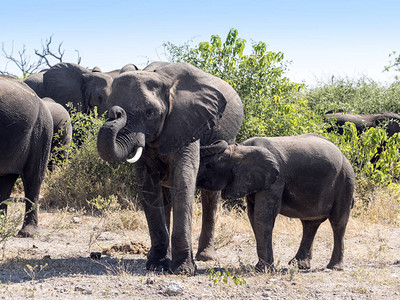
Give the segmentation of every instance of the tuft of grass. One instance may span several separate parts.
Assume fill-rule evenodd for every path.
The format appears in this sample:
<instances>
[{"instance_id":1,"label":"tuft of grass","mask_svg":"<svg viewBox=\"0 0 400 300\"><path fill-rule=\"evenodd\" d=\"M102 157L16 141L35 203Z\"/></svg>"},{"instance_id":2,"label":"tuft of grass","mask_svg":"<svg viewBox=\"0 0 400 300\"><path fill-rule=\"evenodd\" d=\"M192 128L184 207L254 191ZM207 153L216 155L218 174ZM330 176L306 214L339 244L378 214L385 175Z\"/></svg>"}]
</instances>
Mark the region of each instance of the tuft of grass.
<instances>
[{"instance_id":1,"label":"tuft of grass","mask_svg":"<svg viewBox=\"0 0 400 300\"><path fill-rule=\"evenodd\" d=\"M24 212L23 208L19 207L20 208L11 207L11 201L3 201L2 204L5 203L8 207L7 215L0 211L0 245L2 245L4 251L5 245L8 239L16 235L18 231L18 228L22 222L24 217Z\"/></svg>"}]
</instances>

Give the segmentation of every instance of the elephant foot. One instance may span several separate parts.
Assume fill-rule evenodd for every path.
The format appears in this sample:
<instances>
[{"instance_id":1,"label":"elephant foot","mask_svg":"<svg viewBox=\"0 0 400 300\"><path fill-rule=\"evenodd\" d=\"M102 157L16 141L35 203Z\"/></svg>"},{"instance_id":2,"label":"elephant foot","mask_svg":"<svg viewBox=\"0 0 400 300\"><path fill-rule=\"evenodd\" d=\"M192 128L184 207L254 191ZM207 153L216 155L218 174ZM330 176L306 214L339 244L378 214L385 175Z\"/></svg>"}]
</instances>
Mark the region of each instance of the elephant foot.
<instances>
[{"instance_id":1,"label":"elephant foot","mask_svg":"<svg viewBox=\"0 0 400 300\"><path fill-rule=\"evenodd\" d=\"M342 262L334 263L335 262L330 262L327 267L327 269L329 269L341 271L343 270Z\"/></svg>"},{"instance_id":2,"label":"elephant foot","mask_svg":"<svg viewBox=\"0 0 400 300\"><path fill-rule=\"evenodd\" d=\"M215 251L214 247L209 247L197 252L196 256L196 260L200 261L204 261L217 260L217 255Z\"/></svg>"},{"instance_id":3,"label":"elephant foot","mask_svg":"<svg viewBox=\"0 0 400 300\"><path fill-rule=\"evenodd\" d=\"M300 269L307 270L311 268L311 259L307 258L303 259L297 258L293 258L293 259L289 261L289 265L298 265L296 266Z\"/></svg>"},{"instance_id":4,"label":"elephant foot","mask_svg":"<svg viewBox=\"0 0 400 300\"><path fill-rule=\"evenodd\" d=\"M194 263L193 259L187 259L183 261L173 261L171 265L171 272L176 275L187 275L191 276L195 275L197 268L196 264Z\"/></svg>"},{"instance_id":5,"label":"elephant foot","mask_svg":"<svg viewBox=\"0 0 400 300\"><path fill-rule=\"evenodd\" d=\"M40 230L38 226L36 225L26 225L21 228L17 235L20 237L31 237L36 236L40 234Z\"/></svg>"},{"instance_id":6,"label":"elephant foot","mask_svg":"<svg viewBox=\"0 0 400 300\"><path fill-rule=\"evenodd\" d=\"M273 264L269 264L264 262L265 261L260 260L255 266L255 271L258 273L264 273L266 272L271 273L275 273L277 271Z\"/></svg>"},{"instance_id":7,"label":"elephant foot","mask_svg":"<svg viewBox=\"0 0 400 300\"><path fill-rule=\"evenodd\" d=\"M172 261L168 258L165 258L161 259L148 259L146 263L146 269L150 271L163 272L169 271L171 262Z\"/></svg>"}]
</instances>

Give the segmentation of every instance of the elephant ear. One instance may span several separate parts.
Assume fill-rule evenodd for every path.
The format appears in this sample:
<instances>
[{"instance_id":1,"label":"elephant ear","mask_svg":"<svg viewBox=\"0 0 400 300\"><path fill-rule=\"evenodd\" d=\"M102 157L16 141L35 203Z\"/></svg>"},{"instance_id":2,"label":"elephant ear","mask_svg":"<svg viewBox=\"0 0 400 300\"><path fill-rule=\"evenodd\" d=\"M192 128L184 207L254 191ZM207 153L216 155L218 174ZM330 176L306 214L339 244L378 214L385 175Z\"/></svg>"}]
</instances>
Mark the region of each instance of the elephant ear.
<instances>
[{"instance_id":1,"label":"elephant ear","mask_svg":"<svg viewBox=\"0 0 400 300\"><path fill-rule=\"evenodd\" d=\"M229 181L225 189L222 193L223 199L237 199L260 191L269 189L270 186L275 183L279 176L280 172L278 163L272 153L268 150L262 147L254 146L243 146L239 145L233 154L233 159L235 162L232 172L232 177Z\"/></svg>"},{"instance_id":2,"label":"elephant ear","mask_svg":"<svg viewBox=\"0 0 400 300\"><path fill-rule=\"evenodd\" d=\"M83 79L82 74L88 73L89 71L79 65L70 63L59 63L50 68L43 76L43 84L48 96L64 106L69 102L71 102L80 109L83 103L84 97L82 89L83 83Z\"/></svg>"},{"instance_id":3,"label":"elephant ear","mask_svg":"<svg viewBox=\"0 0 400 300\"><path fill-rule=\"evenodd\" d=\"M159 146L159 150L161 154L167 154L175 151L199 139L206 131L211 129L222 115L226 105L226 100L224 96L217 86L219 79L196 68L186 63L180 63L176 64L169 64L155 71L172 79L172 83L170 88L168 97L169 101L169 112L164 123L164 127L160 137Z\"/></svg>"}]
</instances>

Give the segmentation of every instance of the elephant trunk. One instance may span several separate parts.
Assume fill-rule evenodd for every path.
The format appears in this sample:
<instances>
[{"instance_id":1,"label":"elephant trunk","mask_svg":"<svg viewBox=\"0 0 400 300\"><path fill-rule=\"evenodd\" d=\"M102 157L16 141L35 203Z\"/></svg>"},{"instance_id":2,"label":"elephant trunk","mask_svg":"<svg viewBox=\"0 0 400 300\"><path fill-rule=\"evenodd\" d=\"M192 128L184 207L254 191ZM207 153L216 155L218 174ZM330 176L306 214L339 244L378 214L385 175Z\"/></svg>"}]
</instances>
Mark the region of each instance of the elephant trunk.
<instances>
[{"instance_id":1,"label":"elephant trunk","mask_svg":"<svg viewBox=\"0 0 400 300\"><path fill-rule=\"evenodd\" d=\"M125 110L118 106L114 106L109 111L109 120L105 122L99 131L97 141L97 147L100 157L104 160L110 162L121 162L127 159L131 164L139 159L145 144L144 135L136 132L132 132L126 127L127 117ZM129 159L127 158L133 153L134 158Z\"/></svg>"},{"instance_id":2,"label":"elephant trunk","mask_svg":"<svg viewBox=\"0 0 400 300\"><path fill-rule=\"evenodd\" d=\"M204 157L220 153L224 152L227 148L228 147L228 143L224 140L219 140L209 145L200 147L200 156L203 157Z\"/></svg>"}]
</instances>

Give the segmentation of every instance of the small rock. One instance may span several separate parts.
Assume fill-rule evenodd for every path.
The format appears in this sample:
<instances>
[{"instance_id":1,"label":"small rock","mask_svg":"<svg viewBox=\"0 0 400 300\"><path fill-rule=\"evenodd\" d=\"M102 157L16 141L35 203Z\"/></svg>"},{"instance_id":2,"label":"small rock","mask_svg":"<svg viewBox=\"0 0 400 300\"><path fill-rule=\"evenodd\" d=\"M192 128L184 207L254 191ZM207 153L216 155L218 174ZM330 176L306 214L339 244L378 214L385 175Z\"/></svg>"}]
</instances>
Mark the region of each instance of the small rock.
<instances>
[{"instance_id":1,"label":"small rock","mask_svg":"<svg viewBox=\"0 0 400 300\"><path fill-rule=\"evenodd\" d=\"M90 254L90 258L96 260L100 260L101 256L101 252L91 252Z\"/></svg>"},{"instance_id":2,"label":"small rock","mask_svg":"<svg viewBox=\"0 0 400 300\"><path fill-rule=\"evenodd\" d=\"M81 222L81 219L80 218L75 216L75 217L72 218L73 223L77 224Z\"/></svg>"},{"instance_id":3,"label":"small rock","mask_svg":"<svg viewBox=\"0 0 400 300\"><path fill-rule=\"evenodd\" d=\"M180 282L178 281L174 281L169 284L168 285L165 291L165 295L166 294L170 296L175 296L182 293L184 289L184 288Z\"/></svg>"},{"instance_id":4,"label":"small rock","mask_svg":"<svg viewBox=\"0 0 400 300\"><path fill-rule=\"evenodd\" d=\"M85 295L91 295L93 293L92 290L86 289L82 287L78 286L77 285L74 289L75 291L80 292Z\"/></svg>"},{"instance_id":5,"label":"small rock","mask_svg":"<svg viewBox=\"0 0 400 300\"><path fill-rule=\"evenodd\" d=\"M155 279L152 277L148 277L146 280L146 284L154 284L155 283Z\"/></svg>"}]
</instances>

